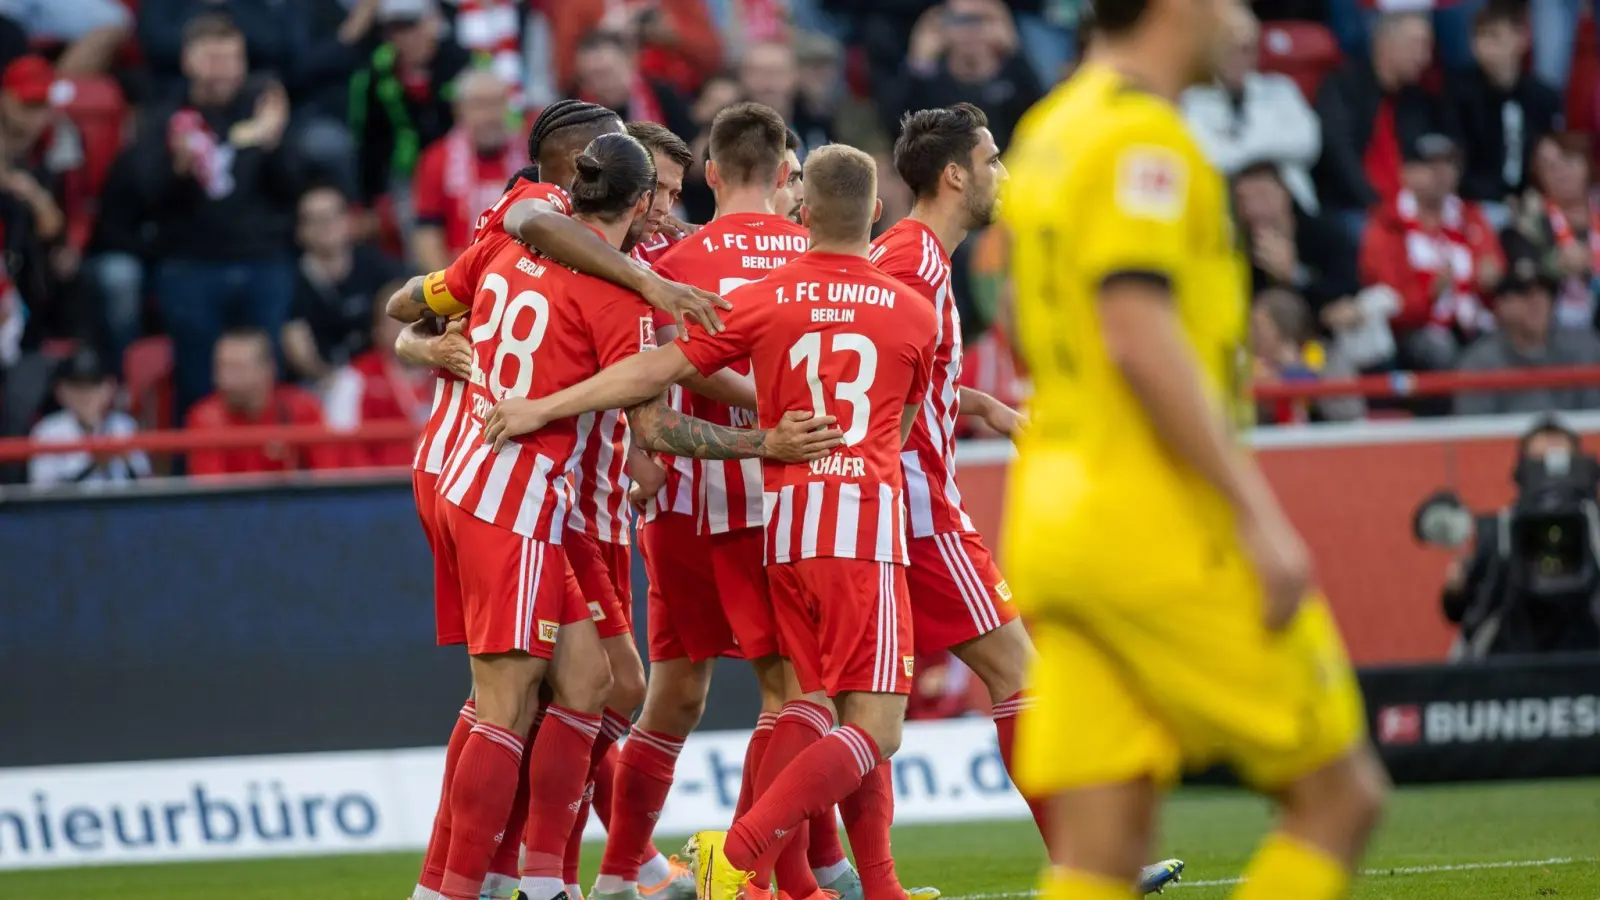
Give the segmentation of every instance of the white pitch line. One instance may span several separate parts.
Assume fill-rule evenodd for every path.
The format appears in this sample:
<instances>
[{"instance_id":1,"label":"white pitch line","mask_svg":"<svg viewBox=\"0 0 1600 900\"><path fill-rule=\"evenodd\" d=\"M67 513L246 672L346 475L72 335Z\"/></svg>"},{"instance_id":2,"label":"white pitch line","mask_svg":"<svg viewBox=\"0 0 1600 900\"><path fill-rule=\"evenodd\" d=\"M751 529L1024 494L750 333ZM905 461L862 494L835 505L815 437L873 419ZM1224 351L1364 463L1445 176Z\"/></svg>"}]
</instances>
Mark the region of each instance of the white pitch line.
<instances>
[{"instance_id":1,"label":"white pitch line","mask_svg":"<svg viewBox=\"0 0 1600 900\"><path fill-rule=\"evenodd\" d=\"M1439 865L1393 867L1362 870L1363 877L1377 877L1497 869L1524 868L1600 862L1600 857L1559 857L1536 860L1520 860ZM1040 896L1040 892L1036 890L1011 891L969 894L947 897L944 900L1010 900ZM1185 880L1172 886L1177 888L1194 887L1227 886L1241 883L1244 878L1231 878L1193 881Z\"/></svg>"}]
</instances>

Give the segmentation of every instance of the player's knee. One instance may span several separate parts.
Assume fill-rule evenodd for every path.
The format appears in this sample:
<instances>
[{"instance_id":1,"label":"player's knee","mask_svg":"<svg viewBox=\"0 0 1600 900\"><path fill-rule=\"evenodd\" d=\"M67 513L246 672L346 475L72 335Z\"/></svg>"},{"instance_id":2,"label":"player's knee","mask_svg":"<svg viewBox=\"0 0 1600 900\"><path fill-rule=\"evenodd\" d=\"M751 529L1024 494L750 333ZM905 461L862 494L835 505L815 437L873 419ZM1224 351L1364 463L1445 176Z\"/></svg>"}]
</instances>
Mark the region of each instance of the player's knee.
<instances>
[{"instance_id":1,"label":"player's knee","mask_svg":"<svg viewBox=\"0 0 1600 900\"><path fill-rule=\"evenodd\" d=\"M1029 665L1034 653L1031 641L1020 620L1013 620L1005 625L955 649L955 654L984 684L988 690L992 701L997 703L1013 696L1024 689Z\"/></svg>"},{"instance_id":2,"label":"player's knee","mask_svg":"<svg viewBox=\"0 0 1600 900\"><path fill-rule=\"evenodd\" d=\"M846 725L852 725L866 733L877 747L880 759L888 759L897 752L901 745L906 704L906 698L901 696L874 694L858 694L849 696L841 704L840 712Z\"/></svg>"},{"instance_id":3,"label":"player's knee","mask_svg":"<svg viewBox=\"0 0 1600 900\"><path fill-rule=\"evenodd\" d=\"M1386 807L1392 786L1386 771L1370 749L1365 749L1355 755L1344 794L1349 808L1350 824L1357 833L1363 835L1370 834L1377 826Z\"/></svg>"},{"instance_id":4,"label":"player's knee","mask_svg":"<svg viewBox=\"0 0 1600 900\"><path fill-rule=\"evenodd\" d=\"M612 709L631 712L643 704L646 694L646 681L643 667L636 659L630 664L613 665L611 672L612 681L608 704Z\"/></svg>"},{"instance_id":5,"label":"player's knee","mask_svg":"<svg viewBox=\"0 0 1600 900\"><path fill-rule=\"evenodd\" d=\"M613 686L613 680L610 666L604 656L591 659L569 660L555 680L554 689L555 703L582 712L598 713L605 707Z\"/></svg>"}]
</instances>

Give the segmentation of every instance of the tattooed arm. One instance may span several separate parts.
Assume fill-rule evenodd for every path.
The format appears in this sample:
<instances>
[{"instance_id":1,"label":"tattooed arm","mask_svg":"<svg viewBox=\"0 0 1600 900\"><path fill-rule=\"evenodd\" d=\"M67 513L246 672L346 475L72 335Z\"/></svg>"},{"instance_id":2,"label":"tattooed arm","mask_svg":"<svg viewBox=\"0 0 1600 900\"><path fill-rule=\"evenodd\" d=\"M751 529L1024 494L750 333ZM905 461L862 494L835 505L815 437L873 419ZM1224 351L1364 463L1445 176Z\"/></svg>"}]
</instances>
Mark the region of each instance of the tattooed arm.
<instances>
[{"instance_id":1,"label":"tattooed arm","mask_svg":"<svg viewBox=\"0 0 1600 900\"><path fill-rule=\"evenodd\" d=\"M658 396L646 402L626 409L628 421L637 445L651 451L704 459L737 459L768 456L767 447L768 429L743 429L719 425L687 415L668 406L664 396Z\"/></svg>"},{"instance_id":2,"label":"tattooed arm","mask_svg":"<svg viewBox=\"0 0 1600 900\"><path fill-rule=\"evenodd\" d=\"M423 288L424 276L413 276L398 290L390 297L386 304L386 312L389 317L401 322L410 323L419 321L432 312L426 301Z\"/></svg>"}]
</instances>

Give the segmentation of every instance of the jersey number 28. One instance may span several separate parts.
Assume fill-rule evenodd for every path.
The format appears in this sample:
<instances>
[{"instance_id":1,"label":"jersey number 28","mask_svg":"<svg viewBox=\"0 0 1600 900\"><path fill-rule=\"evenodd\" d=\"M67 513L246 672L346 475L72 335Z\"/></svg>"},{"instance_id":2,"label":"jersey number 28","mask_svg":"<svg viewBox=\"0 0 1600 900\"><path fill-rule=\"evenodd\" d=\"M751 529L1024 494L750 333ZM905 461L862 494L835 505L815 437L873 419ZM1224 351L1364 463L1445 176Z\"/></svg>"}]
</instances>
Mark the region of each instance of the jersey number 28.
<instances>
[{"instance_id":1,"label":"jersey number 28","mask_svg":"<svg viewBox=\"0 0 1600 900\"><path fill-rule=\"evenodd\" d=\"M542 343L549 323L549 303L547 297L537 291L525 290L509 298L509 283L502 275L491 273L485 276L481 290L490 292L494 298L494 305L488 317L470 331L473 348L484 347L493 339L495 348L487 386L496 401L508 397L527 397L532 386L534 354ZM527 334L518 337L514 332L525 310L532 310L532 322ZM515 378L510 384L503 382L507 358L515 361ZM475 360L481 370L483 360Z\"/></svg>"},{"instance_id":2,"label":"jersey number 28","mask_svg":"<svg viewBox=\"0 0 1600 900\"><path fill-rule=\"evenodd\" d=\"M854 445L866 437L871 413L871 403L867 392L874 383L878 359L877 349L869 337L856 333L839 332L831 335L829 353L851 352L859 357L859 371L854 379L833 385L835 397L850 406L850 416L839 415L845 445ZM826 415L824 388L819 374L823 353L823 333L811 332L804 335L790 347L789 356L791 368L804 368L815 416Z\"/></svg>"}]
</instances>

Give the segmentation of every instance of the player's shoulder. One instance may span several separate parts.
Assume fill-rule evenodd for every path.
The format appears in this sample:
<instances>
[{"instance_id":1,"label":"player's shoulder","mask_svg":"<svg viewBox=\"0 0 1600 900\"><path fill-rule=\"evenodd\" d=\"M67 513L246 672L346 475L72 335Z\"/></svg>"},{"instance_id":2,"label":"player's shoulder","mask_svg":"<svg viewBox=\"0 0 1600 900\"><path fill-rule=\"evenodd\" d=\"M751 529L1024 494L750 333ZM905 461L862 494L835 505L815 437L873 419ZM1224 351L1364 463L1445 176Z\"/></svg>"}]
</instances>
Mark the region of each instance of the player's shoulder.
<instances>
[{"instance_id":1,"label":"player's shoulder","mask_svg":"<svg viewBox=\"0 0 1600 900\"><path fill-rule=\"evenodd\" d=\"M1200 150L1176 105L1103 66L1086 66L1027 115L1019 127L1012 163L1028 175L1083 171L1081 164L1092 170L1099 163L1117 158L1129 146L1154 146L1187 156L1197 156Z\"/></svg>"}]
</instances>

